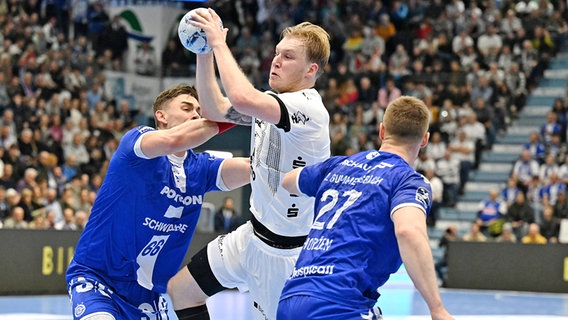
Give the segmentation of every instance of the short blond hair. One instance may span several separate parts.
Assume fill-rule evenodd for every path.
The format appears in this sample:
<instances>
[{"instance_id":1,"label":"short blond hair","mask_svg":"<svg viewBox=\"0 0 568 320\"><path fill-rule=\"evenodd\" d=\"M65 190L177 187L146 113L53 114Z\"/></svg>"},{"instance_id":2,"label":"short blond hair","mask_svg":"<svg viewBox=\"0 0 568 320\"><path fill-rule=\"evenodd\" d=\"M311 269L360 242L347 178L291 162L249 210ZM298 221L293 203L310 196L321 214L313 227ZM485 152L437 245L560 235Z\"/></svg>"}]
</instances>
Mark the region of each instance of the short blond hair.
<instances>
[{"instance_id":1,"label":"short blond hair","mask_svg":"<svg viewBox=\"0 0 568 320\"><path fill-rule=\"evenodd\" d=\"M307 22L303 22L301 23L284 29L281 34L281 39L285 37L294 37L299 39L304 42L306 48L306 52L308 60L317 64L319 68L318 71L317 76L321 75L328 62L330 55L330 35L320 26Z\"/></svg>"},{"instance_id":2,"label":"short blond hair","mask_svg":"<svg viewBox=\"0 0 568 320\"><path fill-rule=\"evenodd\" d=\"M388 104L383 119L383 123L385 130L385 137L387 136L395 141L405 143L419 143L422 139L428 130L430 121L430 111L423 101L417 98L409 96L401 96Z\"/></svg>"}]
</instances>

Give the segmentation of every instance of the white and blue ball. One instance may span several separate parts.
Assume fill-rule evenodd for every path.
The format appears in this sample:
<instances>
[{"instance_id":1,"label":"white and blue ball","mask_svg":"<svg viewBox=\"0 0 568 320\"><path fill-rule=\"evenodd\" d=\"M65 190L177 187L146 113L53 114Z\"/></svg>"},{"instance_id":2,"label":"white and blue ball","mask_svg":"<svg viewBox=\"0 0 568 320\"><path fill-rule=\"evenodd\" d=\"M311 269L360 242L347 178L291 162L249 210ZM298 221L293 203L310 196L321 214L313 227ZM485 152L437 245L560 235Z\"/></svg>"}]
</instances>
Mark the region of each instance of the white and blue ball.
<instances>
[{"instance_id":1,"label":"white and blue ball","mask_svg":"<svg viewBox=\"0 0 568 320\"><path fill-rule=\"evenodd\" d=\"M208 44L206 34L203 29L194 26L189 22L193 20L191 16L192 13L197 10L208 10L205 8L198 8L190 11L183 16L179 23L178 30L178 35L181 42L184 47L188 50L196 54L203 54L212 51Z\"/></svg>"}]
</instances>

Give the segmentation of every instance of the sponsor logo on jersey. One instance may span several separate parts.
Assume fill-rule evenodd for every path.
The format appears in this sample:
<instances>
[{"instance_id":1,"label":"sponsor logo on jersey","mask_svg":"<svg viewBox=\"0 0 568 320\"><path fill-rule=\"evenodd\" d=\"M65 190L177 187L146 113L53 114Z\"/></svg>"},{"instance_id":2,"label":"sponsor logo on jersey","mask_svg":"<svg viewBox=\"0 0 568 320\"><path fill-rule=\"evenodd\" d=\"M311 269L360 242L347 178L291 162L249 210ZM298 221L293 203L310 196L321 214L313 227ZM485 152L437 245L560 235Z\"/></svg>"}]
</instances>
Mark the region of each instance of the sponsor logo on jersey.
<instances>
[{"instance_id":1,"label":"sponsor logo on jersey","mask_svg":"<svg viewBox=\"0 0 568 320\"><path fill-rule=\"evenodd\" d=\"M380 154L378 151L373 151L371 152L366 155L366 159L369 160L371 160L381 155Z\"/></svg>"},{"instance_id":2,"label":"sponsor logo on jersey","mask_svg":"<svg viewBox=\"0 0 568 320\"><path fill-rule=\"evenodd\" d=\"M165 195L166 197L182 204L186 206L198 204L198 205L202 205L203 203L203 195L186 195L186 196L178 194L175 190L167 186L164 186L162 190L160 192L161 195Z\"/></svg>"},{"instance_id":3,"label":"sponsor logo on jersey","mask_svg":"<svg viewBox=\"0 0 568 320\"><path fill-rule=\"evenodd\" d=\"M312 275L326 275L333 274L334 265L330 265L320 266L312 265L310 266L302 267L298 269L294 268L294 270L292 273L291 278L304 277Z\"/></svg>"},{"instance_id":4,"label":"sponsor logo on jersey","mask_svg":"<svg viewBox=\"0 0 568 320\"><path fill-rule=\"evenodd\" d=\"M81 303L76 306L74 310L74 316L76 317L80 317L86 310L86 309L85 305Z\"/></svg>"},{"instance_id":5,"label":"sponsor logo on jersey","mask_svg":"<svg viewBox=\"0 0 568 320\"><path fill-rule=\"evenodd\" d=\"M155 129L151 127L147 126L140 126L139 128L138 126L138 130L141 134L144 133L145 133L149 131L154 131Z\"/></svg>"},{"instance_id":6,"label":"sponsor logo on jersey","mask_svg":"<svg viewBox=\"0 0 568 320\"><path fill-rule=\"evenodd\" d=\"M188 225L186 224L181 223L177 224L173 223L168 223L155 220L149 217L146 217L144 221L143 226L146 226L153 230L163 232L177 232L184 233L188 229Z\"/></svg>"},{"instance_id":7,"label":"sponsor logo on jersey","mask_svg":"<svg viewBox=\"0 0 568 320\"><path fill-rule=\"evenodd\" d=\"M291 118L292 122L297 123L295 124L302 122L300 123L305 124L311 119L300 111L297 111L297 112L291 115Z\"/></svg>"},{"instance_id":8,"label":"sponsor logo on jersey","mask_svg":"<svg viewBox=\"0 0 568 320\"><path fill-rule=\"evenodd\" d=\"M369 171L373 170L377 168L381 169L386 168L390 168L394 167L394 165L386 162L381 162L375 165L370 165L366 163L360 163L356 161L350 159L346 159L340 163L340 165L361 169L365 171Z\"/></svg>"},{"instance_id":9,"label":"sponsor logo on jersey","mask_svg":"<svg viewBox=\"0 0 568 320\"><path fill-rule=\"evenodd\" d=\"M416 194L415 199L421 203L425 206L429 206L428 205L430 201L429 193L427 189L423 187L419 187L416 192Z\"/></svg>"}]
</instances>

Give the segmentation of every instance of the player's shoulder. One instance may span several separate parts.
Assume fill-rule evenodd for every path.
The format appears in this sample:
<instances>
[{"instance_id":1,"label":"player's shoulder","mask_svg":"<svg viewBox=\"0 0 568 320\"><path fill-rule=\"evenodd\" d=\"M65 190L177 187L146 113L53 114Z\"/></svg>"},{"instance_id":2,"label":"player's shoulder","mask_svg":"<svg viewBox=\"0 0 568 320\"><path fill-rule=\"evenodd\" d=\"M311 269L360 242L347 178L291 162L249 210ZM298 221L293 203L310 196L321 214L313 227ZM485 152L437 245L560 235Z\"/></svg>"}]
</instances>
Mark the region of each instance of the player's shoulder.
<instances>
[{"instance_id":1,"label":"player's shoulder","mask_svg":"<svg viewBox=\"0 0 568 320\"><path fill-rule=\"evenodd\" d=\"M124 134L123 139L125 138L130 139L134 138L135 139L140 136L148 132L154 131L157 129L144 125L139 125L129 130Z\"/></svg>"}]
</instances>

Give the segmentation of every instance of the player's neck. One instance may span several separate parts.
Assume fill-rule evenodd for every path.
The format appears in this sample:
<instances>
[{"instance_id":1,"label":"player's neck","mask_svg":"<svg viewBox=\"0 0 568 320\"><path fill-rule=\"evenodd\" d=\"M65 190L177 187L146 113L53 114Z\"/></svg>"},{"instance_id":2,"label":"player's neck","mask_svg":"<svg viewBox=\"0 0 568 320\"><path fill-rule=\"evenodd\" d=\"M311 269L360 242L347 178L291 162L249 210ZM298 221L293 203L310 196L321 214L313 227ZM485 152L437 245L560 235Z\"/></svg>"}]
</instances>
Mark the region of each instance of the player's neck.
<instances>
[{"instance_id":1,"label":"player's neck","mask_svg":"<svg viewBox=\"0 0 568 320\"><path fill-rule=\"evenodd\" d=\"M392 153L397 155L404 159L409 165L413 165L418 155L419 148L414 146L406 145L397 145L389 143L384 141L381 146L379 150L380 151Z\"/></svg>"}]
</instances>

